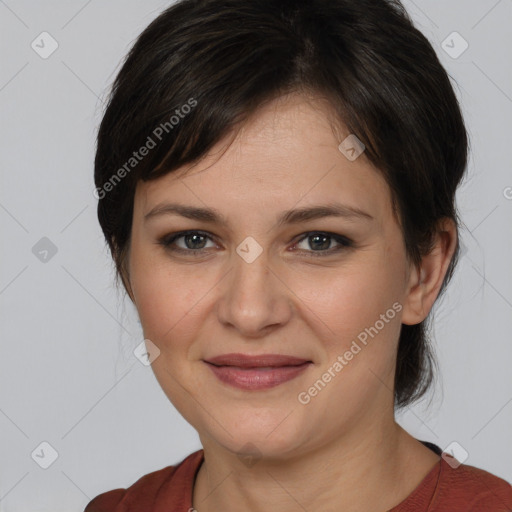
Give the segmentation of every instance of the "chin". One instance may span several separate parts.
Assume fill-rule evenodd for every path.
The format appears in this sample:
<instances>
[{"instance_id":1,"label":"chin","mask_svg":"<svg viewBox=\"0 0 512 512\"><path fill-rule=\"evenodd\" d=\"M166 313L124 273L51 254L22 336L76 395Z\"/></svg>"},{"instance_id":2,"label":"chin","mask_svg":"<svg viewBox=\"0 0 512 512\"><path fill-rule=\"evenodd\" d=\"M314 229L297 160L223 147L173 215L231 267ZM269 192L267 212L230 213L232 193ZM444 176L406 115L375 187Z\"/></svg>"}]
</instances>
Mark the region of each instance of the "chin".
<instances>
[{"instance_id":1,"label":"chin","mask_svg":"<svg viewBox=\"0 0 512 512\"><path fill-rule=\"evenodd\" d=\"M227 432L217 424L209 424L208 437L227 450L236 455L243 461L244 457L263 458L267 460L283 460L296 454L305 447L306 439L301 433L305 430L298 425L294 424L291 415L285 420L286 415L281 412L278 414L266 415L266 422L259 418L255 421L255 412L251 420L249 412L245 418L236 417L229 420L218 417L220 425L236 425L236 427L226 428ZM200 435L202 443L204 438Z\"/></svg>"}]
</instances>

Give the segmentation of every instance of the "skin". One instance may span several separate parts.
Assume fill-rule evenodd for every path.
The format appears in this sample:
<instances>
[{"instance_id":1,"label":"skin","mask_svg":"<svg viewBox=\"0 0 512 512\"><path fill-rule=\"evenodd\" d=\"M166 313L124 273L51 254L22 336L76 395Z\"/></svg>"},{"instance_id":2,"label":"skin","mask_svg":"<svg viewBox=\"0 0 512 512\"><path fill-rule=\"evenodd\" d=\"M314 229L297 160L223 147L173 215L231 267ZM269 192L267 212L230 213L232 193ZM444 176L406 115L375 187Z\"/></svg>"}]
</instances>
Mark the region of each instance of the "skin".
<instances>
[{"instance_id":1,"label":"skin","mask_svg":"<svg viewBox=\"0 0 512 512\"><path fill-rule=\"evenodd\" d=\"M162 351L151 365L158 381L171 402L198 433L206 455L193 488L193 507L200 512L230 511L386 511L405 499L440 459L395 423L392 392L397 348L401 323L413 325L425 319L434 303L456 245L456 227L450 219L441 222L435 247L417 269L407 260L401 229L392 213L389 186L363 154L351 162L337 148L343 138L335 136L328 120L329 105L321 99L292 94L262 106L234 137L220 142L202 161L150 182L138 184L135 196L131 243L127 261L128 291L138 311L144 334ZM229 352L294 355L315 363L297 378L265 391L243 391L220 382L202 360ZM298 393L308 390L366 328L374 325L397 301L403 307L306 406L297 400ZM374 218L370 221L332 216L279 227L275 220L283 210L337 202L360 208ZM166 213L143 220L151 209L166 202L217 209L228 220L228 227ZM212 238L178 239L174 245L190 253L177 254L157 243L163 236L188 229L206 231ZM305 235L314 230L342 235L354 241L354 247L333 251L341 244L328 237L325 247ZM237 254L236 248L250 235L264 251L250 264ZM250 442L259 454L255 464L247 465L238 456ZM192 251L204 248L205 254L193 257Z\"/></svg>"}]
</instances>

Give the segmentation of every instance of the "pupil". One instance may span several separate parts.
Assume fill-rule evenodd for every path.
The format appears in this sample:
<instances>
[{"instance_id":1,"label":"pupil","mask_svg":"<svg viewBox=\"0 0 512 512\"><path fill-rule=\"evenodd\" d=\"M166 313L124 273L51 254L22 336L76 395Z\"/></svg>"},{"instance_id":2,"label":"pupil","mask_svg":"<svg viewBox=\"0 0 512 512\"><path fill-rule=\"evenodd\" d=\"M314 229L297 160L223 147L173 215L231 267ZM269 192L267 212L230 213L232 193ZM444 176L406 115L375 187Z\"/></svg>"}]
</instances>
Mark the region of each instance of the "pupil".
<instances>
[{"instance_id":1,"label":"pupil","mask_svg":"<svg viewBox=\"0 0 512 512\"><path fill-rule=\"evenodd\" d=\"M310 237L314 240L323 239L324 241L324 242L319 248L317 245L317 248L324 249L328 249L329 245L329 237L324 235L313 235Z\"/></svg>"},{"instance_id":2,"label":"pupil","mask_svg":"<svg viewBox=\"0 0 512 512\"><path fill-rule=\"evenodd\" d=\"M189 234L191 235L187 235L185 239L186 241L186 242L191 239L193 239L197 242L197 238L205 238L201 235L195 234ZM189 249L200 249L203 247L190 247L188 243L186 243L186 244ZM192 242L192 245L194 245L194 242Z\"/></svg>"}]
</instances>

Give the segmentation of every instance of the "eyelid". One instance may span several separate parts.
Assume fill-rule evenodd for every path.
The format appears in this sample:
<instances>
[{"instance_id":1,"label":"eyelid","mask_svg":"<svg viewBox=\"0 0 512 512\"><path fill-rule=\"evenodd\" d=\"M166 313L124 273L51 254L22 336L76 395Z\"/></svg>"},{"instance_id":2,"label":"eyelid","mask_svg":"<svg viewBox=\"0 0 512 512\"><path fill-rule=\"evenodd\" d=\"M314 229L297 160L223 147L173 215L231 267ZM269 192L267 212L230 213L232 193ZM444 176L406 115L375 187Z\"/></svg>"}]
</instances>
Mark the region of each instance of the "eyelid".
<instances>
[{"instance_id":1,"label":"eyelid","mask_svg":"<svg viewBox=\"0 0 512 512\"><path fill-rule=\"evenodd\" d=\"M302 233L295 238L294 246L310 237L317 235L324 235L337 243L338 247L320 251L293 249L293 252L301 253L314 257L326 257L331 255L338 254L349 249L355 248L355 244L353 240L344 235L328 231L314 230L310 230ZM216 237L208 232L200 230L185 230L171 233L159 238L156 243L162 246L170 252L199 256L209 252L211 248L195 249L185 249L178 247L172 248L172 244L177 240L186 236L194 234L200 235L216 243Z\"/></svg>"},{"instance_id":2,"label":"eyelid","mask_svg":"<svg viewBox=\"0 0 512 512\"><path fill-rule=\"evenodd\" d=\"M309 256L316 257L328 256L338 254L342 252L355 247L354 242L349 238L343 235L329 231L313 230L301 234L299 239L293 244L296 245L310 237L317 235L323 235L335 241L339 246L322 251L303 250L299 250L296 252L302 252L308 254Z\"/></svg>"},{"instance_id":3,"label":"eyelid","mask_svg":"<svg viewBox=\"0 0 512 512\"><path fill-rule=\"evenodd\" d=\"M158 239L157 244L162 245L166 249L176 252L184 252L192 254L196 252L196 254L207 251L211 248L205 249L189 250L180 248L170 249L171 245L177 240L186 236L194 234L203 236L207 238L216 243L216 237L210 233L200 230L186 230L170 233Z\"/></svg>"}]
</instances>

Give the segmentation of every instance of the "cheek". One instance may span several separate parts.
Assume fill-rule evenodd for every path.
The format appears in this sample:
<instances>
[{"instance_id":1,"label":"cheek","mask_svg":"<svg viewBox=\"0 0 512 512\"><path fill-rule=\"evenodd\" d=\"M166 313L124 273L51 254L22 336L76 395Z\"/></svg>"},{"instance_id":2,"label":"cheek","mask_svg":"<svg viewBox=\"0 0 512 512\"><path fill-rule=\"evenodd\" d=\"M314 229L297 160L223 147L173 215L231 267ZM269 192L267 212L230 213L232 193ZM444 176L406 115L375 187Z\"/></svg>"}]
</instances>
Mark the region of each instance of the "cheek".
<instances>
[{"instance_id":1,"label":"cheek","mask_svg":"<svg viewBox=\"0 0 512 512\"><path fill-rule=\"evenodd\" d=\"M172 341L174 346L179 346L185 335L184 330L188 326L197 324L197 309L198 305L194 306L197 301L196 294L179 282L172 282L165 273L152 272L147 274L147 280L135 282L134 287L137 298L137 309L144 332L145 337L154 340L157 345L168 345Z\"/></svg>"},{"instance_id":2,"label":"cheek","mask_svg":"<svg viewBox=\"0 0 512 512\"><path fill-rule=\"evenodd\" d=\"M303 390L303 401L311 400L312 410L338 405L332 417L334 423L355 415L363 403L367 404L379 396L387 397L393 385L393 373L401 324L401 282L396 278L397 267L382 265L382 259L377 259L373 262L367 261L363 265L340 271L335 278L331 277L329 283L317 280L317 287L313 286L314 279L305 280L300 296L308 307L303 309L316 327L313 335L323 344L323 356L320 366Z\"/></svg>"},{"instance_id":3,"label":"cheek","mask_svg":"<svg viewBox=\"0 0 512 512\"><path fill-rule=\"evenodd\" d=\"M324 417L329 425L335 426L358 417L374 401L391 400L397 345L401 326L400 313L402 307L397 286L394 290L392 279L377 266L372 273L367 266L365 272L354 272L331 281L330 287L316 296L311 292L309 308L315 313L308 313L311 322L318 326L313 334L323 346L323 357L320 365L301 390L301 395L296 398L314 417L318 415ZM303 288L301 297L307 302L307 288ZM322 321L314 320L318 316Z\"/></svg>"},{"instance_id":4,"label":"cheek","mask_svg":"<svg viewBox=\"0 0 512 512\"><path fill-rule=\"evenodd\" d=\"M130 278L136 301L136 308L146 337L153 340L159 346L171 338L179 342L180 337L176 336L182 326L188 322L190 317L194 317L194 306L198 301L198 297L201 293L194 282L190 280L188 276L189 270L171 266L163 257L154 257L157 251L134 246L130 261Z\"/></svg>"},{"instance_id":5,"label":"cheek","mask_svg":"<svg viewBox=\"0 0 512 512\"><path fill-rule=\"evenodd\" d=\"M199 289L191 283L187 276L187 272L151 256L148 252L134 250L131 259L131 281L136 300L136 306L145 338L151 340L160 349L160 355L151 363L152 370L163 391L187 421L194 423L199 422L195 402L189 398L200 387L193 372L193 368L186 363L191 346L198 337L197 333L203 322L197 317L201 306L200 298L208 291Z\"/></svg>"},{"instance_id":6,"label":"cheek","mask_svg":"<svg viewBox=\"0 0 512 512\"><path fill-rule=\"evenodd\" d=\"M398 306L392 306L401 300L400 285L394 275L393 271L378 263L374 264L365 263L323 273L312 273L295 282L296 295L300 298L299 304L303 304L303 312L326 335L322 336L330 349L342 349L360 334L365 332L377 322L381 331L391 331L396 332ZM386 327L381 328L383 320ZM381 322L381 315L385 316Z\"/></svg>"}]
</instances>

